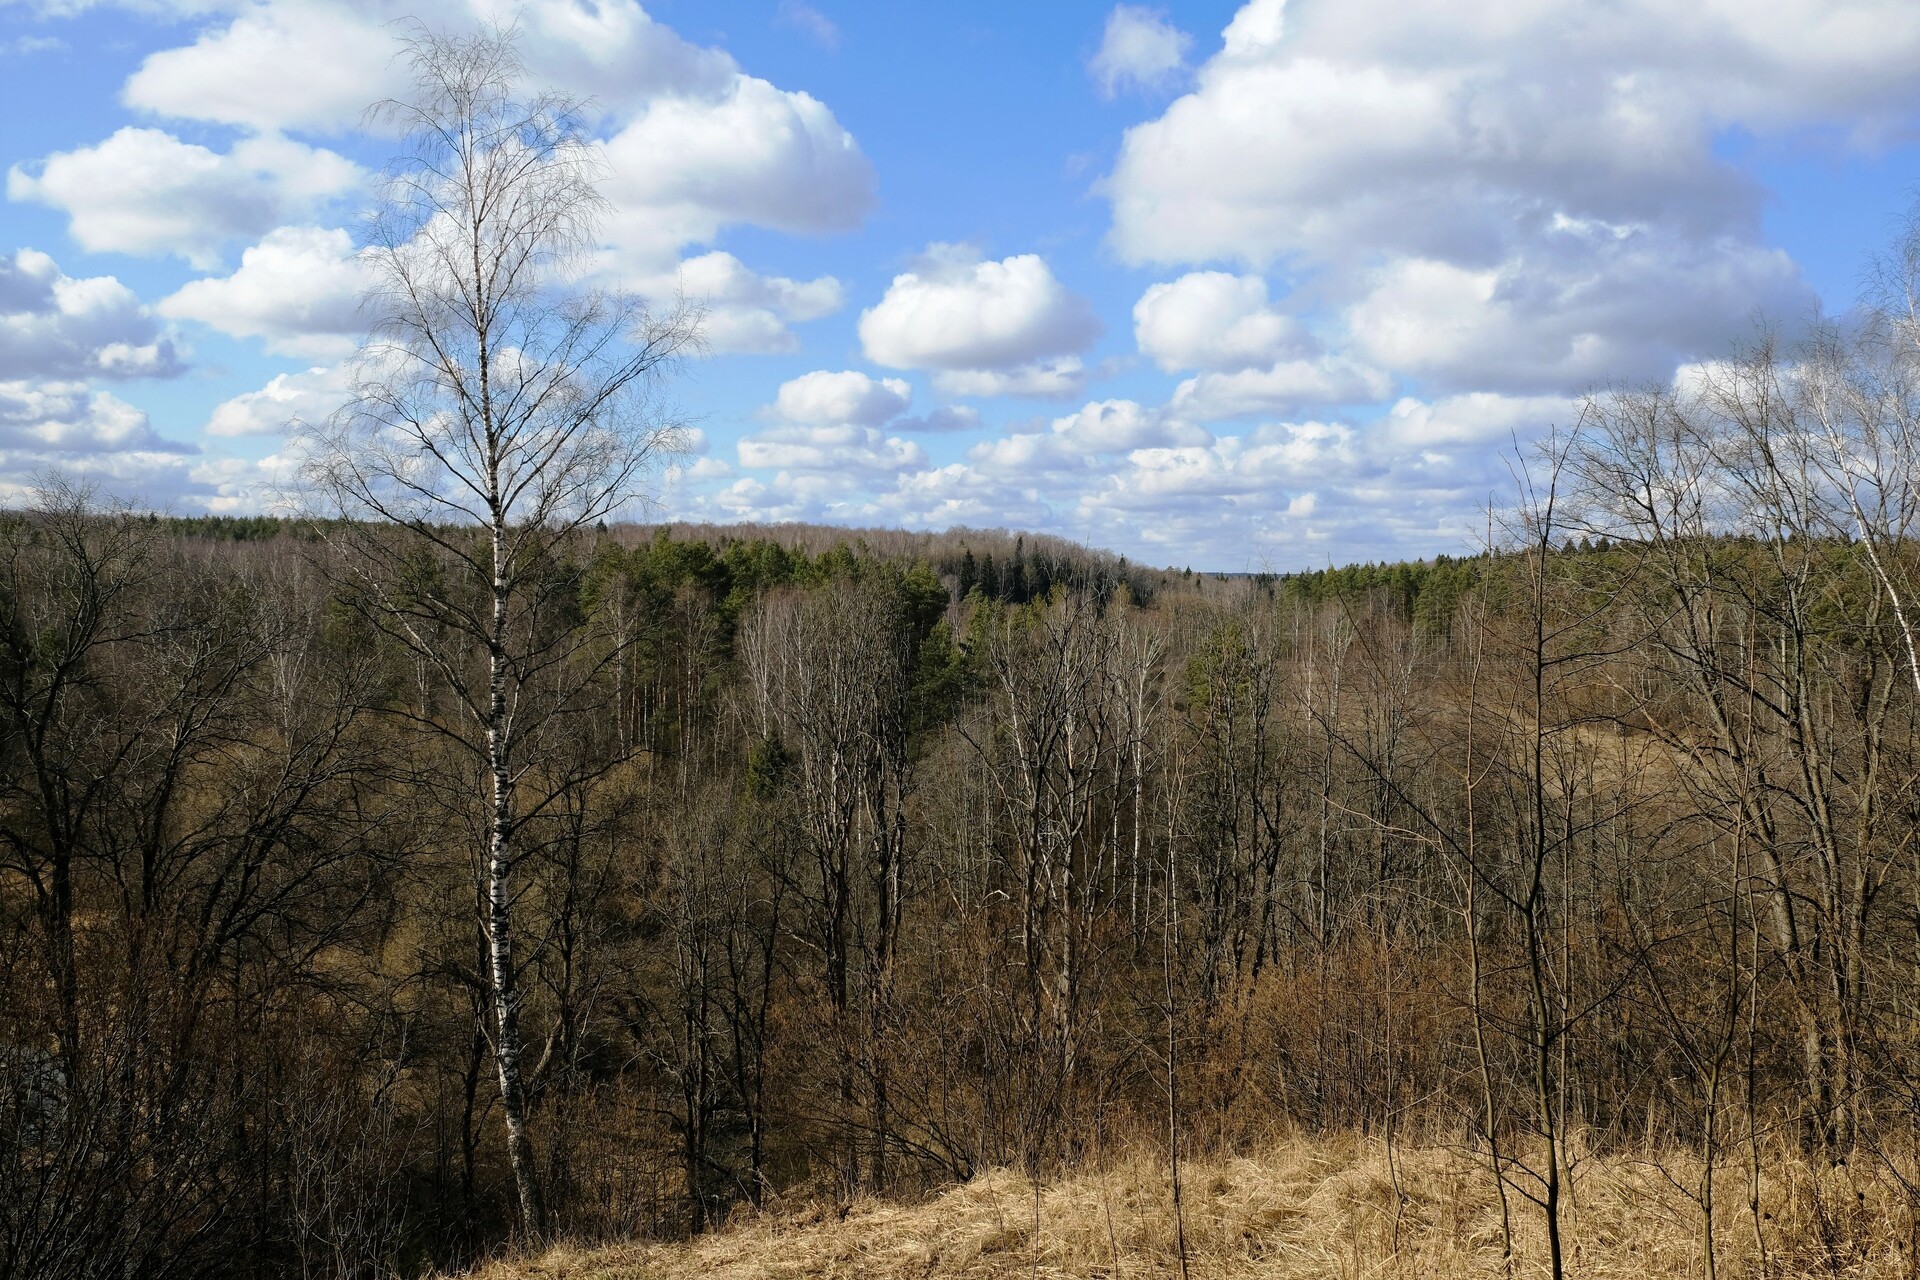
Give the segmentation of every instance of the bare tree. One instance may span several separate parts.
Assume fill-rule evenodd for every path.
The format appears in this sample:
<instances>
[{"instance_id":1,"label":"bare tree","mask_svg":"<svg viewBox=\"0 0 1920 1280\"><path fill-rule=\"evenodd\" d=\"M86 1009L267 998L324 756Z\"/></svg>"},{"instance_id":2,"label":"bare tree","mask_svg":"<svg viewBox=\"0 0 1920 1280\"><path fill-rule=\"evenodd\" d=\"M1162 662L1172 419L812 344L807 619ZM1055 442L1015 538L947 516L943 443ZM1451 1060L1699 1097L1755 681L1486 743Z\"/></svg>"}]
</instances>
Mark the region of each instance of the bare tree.
<instances>
[{"instance_id":1,"label":"bare tree","mask_svg":"<svg viewBox=\"0 0 1920 1280\"><path fill-rule=\"evenodd\" d=\"M755 691L764 750L776 751L791 763L796 788L796 834L812 856L813 872L801 896L820 958L832 1039L837 1042L836 1080L847 1139L838 1157L846 1191L885 1187L892 1124L888 1083L891 1075L890 1040L903 896L902 862L906 851L906 800L913 787L908 746L913 639L902 594L896 583L878 579L835 583L811 593L772 597L748 617L740 632L743 668ZM855 1076L865 1077L865 1122L856 1119ZM865 1175L855 1130L863 1123L869 1132ZM865 1029L857 1026L858 987L865 980Z\"/></svg>"},{"instance_id":2,"label":"bare tree","mask_svg":"<svg viewBox=\"0 0 1920 1280\"><path fill-rule=\"evenodd\" d=\"M521 97L522 71L509 30L450 37L419 29L407 43L415 81L410 97L373 108L406 142L390 171L365 254L376 279L363 300L372 333L357 357L351 401L310 437L306 479L343 523L334 527L370 616L445 682L452 710L428 726L458 741L484 766L485 827L483 932L488 952L495 1056L510 1157L525 1229L538 1236L545 1218L521 1066L520 995L513 923L516 838L542 806L518 795L540 736L598 672L589 631L570 613L578 597L566 547L581 531L635 501L652 462L675 440L648 393L667 362L697 341L698 313L649 314L636 299L586 285L577 270L595 241L600 160L585 134L578 103L549 94Z\"/></svg>"}]
</instances>

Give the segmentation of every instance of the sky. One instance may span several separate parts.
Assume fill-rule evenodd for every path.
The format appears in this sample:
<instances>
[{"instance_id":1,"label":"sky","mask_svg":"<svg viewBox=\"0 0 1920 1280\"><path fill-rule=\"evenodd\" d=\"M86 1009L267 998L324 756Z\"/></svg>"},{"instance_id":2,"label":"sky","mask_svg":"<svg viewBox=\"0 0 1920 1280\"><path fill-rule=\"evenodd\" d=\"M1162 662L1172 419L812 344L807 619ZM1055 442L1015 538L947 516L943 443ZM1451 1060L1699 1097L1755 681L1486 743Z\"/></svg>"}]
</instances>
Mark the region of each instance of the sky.
<instances>
[{"instance_id":1,"label":"sky","mask_svg":"<svg viewBox=\"0 0 1920 1280\"><path fill-rule=\"evenodd\" d=\"M1161 4L797 0L0 0L0 502L21 502L55 472L141 505L186 514L269 510L293 464L288 423L324 419L341 397L366 277L357 230L394 141L364 127L366 105L405 88L398 41L408 19L447 33L514 21L530 85L587 98L609 201L591 271L604 285L706 306L706 355L678 369L664 393L691 429L686 451L653 477L652 515L682 519L1045 530L1163 566L1278 571L1473 550L1486 506L1511 494L1511 451L1578 419L1582 396L1611 385L1667 380L1753 336L1854 306L1868 259L1896 237L1920 188L1920 5L1910 0L1209 0Z\"/></svg>"}]
</instances>

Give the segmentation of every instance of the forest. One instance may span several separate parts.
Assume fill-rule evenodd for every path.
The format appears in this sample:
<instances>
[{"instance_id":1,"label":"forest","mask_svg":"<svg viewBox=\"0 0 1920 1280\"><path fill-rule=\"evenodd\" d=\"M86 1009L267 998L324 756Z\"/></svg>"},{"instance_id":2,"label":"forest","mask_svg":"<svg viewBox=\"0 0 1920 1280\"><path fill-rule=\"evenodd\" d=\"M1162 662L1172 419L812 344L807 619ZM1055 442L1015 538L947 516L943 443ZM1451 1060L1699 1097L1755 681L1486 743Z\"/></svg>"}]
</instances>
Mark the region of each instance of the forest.
<instances>
[{"instance_id":1,"label":"forest","mask_svg":"<svg viewBox=\"0 0 1920 1280\"><path fill-rule=\"evenodd\" d=\"M1879 457L1881 487L1819 478L1841 440L1807 430L1810 396L1884 391L1856 348L1833 384L1762 349L1689 392L1623 391L1593 401L1585 425L1526 462L1497 546L1427 563L1238 578L1146 569L1052 539L960 530L933 536L814 528L590 527L546 544L516 598L511 913L525 1164L506 1137L491 940L489 753L471 705L488 650L445 619L484 614L489 584L457 569L484 530L448 529L437 557L408 544L405 609L367 587L363 525L150 517L59 487L0 528L0 1275L378 1275L465 1264L519 1238L681 1236L784 1194L910 1195L994 1168L1068 1169L1144 1142L1178 1161L1284 1133L1397 1135L1472 1151L1512 1216L1553 1216L1587 1161L1621 1149L1693 1152L1688 1191L1705 1221L1762 1213L1746 1189L1779 1159L1864 1165L1920 1201L1916 675L1908 599L1920 562L1901 525L1920 494L1890 435L1853 432L1845 458Z\"/></svg>"}]
</instances>

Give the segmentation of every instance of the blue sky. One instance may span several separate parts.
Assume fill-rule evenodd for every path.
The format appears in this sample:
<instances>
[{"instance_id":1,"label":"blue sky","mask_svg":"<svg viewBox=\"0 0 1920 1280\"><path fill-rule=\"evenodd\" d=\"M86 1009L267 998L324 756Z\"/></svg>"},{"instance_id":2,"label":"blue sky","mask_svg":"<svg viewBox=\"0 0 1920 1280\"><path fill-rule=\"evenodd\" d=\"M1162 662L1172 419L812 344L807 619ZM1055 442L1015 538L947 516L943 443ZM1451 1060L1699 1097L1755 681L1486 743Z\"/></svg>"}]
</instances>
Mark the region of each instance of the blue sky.
<instances>
[{"instance_id":1,"label":"blue sky","mask_svg":"<svg viewBox=\"0 0 1920 1280\"><path fill-rule=\"evenodd\" d=\"M699 428L696 451L658 478L661 510L681 518L1047 529L1158 563L1225 569L1298 567L1465 550L1506 477L1500 450L1574 417L1586 390L1723 356L1763 315L1787 322L1851 304L1866 256L1890 241L1920 181L1920 7L1909 0L1479 0L1263 0L1168 5L567 0L340 3L335 0L0 0L0 169L0 496L17 500L50 469L176 512L260 510L292 463L287 420L323 416L338 396L359 282L352 231L388 142L359 131L359 107L394 88L393 20L411 15L446 30L517 14L530 78L594 98L613 206L597 268L608 281L664 299L678 287L708 300L711 353L676 380L671 395Z\"/></svg>"}]
</instances>

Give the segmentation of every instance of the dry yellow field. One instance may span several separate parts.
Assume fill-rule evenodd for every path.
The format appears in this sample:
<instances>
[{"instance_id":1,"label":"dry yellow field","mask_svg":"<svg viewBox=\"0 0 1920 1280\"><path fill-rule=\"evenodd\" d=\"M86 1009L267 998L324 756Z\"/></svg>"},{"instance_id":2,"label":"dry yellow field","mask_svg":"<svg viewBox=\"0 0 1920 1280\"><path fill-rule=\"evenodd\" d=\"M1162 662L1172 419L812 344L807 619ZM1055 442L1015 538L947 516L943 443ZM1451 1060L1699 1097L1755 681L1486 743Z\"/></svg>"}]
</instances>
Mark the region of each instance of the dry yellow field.
<instances>
[{"instance_id":1,"label":"dry yellow field","mask_svg":"<svg viewBox=\"0 0 1920 1280\"><path fill-rule=\"evenodd\" d=\"M1180 1277L1170 1185L1165 1164L1137 1155L1098 1173L1081 1173L1038 1188L1016 1173L997 1169L917 1203L790 1206L749 1216L691 1243L567 1248L492 1265L479 1280L797 1280L806 1276L870 1280L1014 1277ZM1484 1164L1465 1152L1432 1146L1388 1152L1381 1143L1359 1140L1289 1141L1247 1158L1195 1163L1183 1171L1187 1274L1192 1280L1498 1276L1503 1273L1499 1204ZM1719 1171L1716 1255L1718 1277L1914 1276L1915 1209L1884 1170L1838 1166L1817 1178L1804 1162L1774 1155L1764 1160L1759 1221L1750 1213L1744 1160ZM1569 1274L1580 1278L1705 1276L1695 1162L1686 1155L1580 1161L1565 1227ZM1539 1210L1515 1193L1513 1200L1517 1277L1546 1274L1545 1238Z\"/></svg>"}]
</instances>

